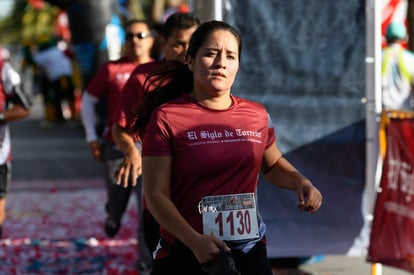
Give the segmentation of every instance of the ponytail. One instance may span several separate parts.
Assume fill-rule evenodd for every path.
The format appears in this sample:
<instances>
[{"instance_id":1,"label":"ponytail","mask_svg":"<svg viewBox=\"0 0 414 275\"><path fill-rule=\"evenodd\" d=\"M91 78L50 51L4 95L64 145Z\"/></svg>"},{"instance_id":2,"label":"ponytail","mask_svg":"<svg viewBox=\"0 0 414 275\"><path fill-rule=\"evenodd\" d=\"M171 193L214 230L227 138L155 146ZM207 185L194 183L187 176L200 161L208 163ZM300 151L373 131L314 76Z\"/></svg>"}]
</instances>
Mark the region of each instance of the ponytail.
<instances>
[{"instance_id":1,"label":"ponytail","mask_svg":"<svg viewBox=\"0 0 414 275\"><path fill-rule=\"evenodd\" d=\"M185 93L191 93L193 86L193 74L188 68L187 64L174 60L167 61L149 74L146 79L143 86L144 91L143 102L140 107L137 114L137 119L132 128L132 132L138 132L141 137L144 135L146 126L154 109L180 96Z\"/></svg>"}]
</instances>

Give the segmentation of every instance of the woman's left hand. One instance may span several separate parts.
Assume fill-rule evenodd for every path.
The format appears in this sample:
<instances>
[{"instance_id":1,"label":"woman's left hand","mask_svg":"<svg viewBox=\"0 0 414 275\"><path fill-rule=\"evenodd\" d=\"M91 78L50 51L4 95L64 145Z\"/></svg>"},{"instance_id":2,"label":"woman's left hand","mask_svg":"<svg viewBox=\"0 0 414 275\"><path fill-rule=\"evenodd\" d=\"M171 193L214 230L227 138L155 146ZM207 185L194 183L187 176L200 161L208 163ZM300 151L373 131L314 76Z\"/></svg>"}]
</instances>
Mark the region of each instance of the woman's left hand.
<instances>
[{"instance_id":1,"label":"woman's left hand","mask_svg":"<svg viewBox=\"0 0 414 275\"><path fill-rule=\"evenodd\" d=\"M305 179L302 183L298 185L297 189L298 199L299 199L298 208L303 211L310 212L308 213L313 213L315 212L321 207L323 198L322 199L322 195L318 189L314 186L313 186L311 182Z\"/></svg>"}]
</instances>

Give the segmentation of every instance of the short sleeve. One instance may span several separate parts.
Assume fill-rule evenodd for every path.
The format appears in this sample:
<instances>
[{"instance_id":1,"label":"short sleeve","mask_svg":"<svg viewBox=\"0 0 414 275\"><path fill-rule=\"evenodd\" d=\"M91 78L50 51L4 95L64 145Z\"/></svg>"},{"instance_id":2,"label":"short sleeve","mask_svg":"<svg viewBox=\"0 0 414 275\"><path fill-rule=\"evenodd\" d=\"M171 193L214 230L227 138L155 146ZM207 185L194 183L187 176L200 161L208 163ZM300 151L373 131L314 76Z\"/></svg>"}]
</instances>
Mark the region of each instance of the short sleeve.
<instances>
[{"instance_id":1,"label":"short sleeve","mask_svg":"<svg viewBox=\"0 0 414 275\"><path fill-rule=\"evenodd\" d=\"M88 91L88 93L98 98L101 98L105 93L108 86L109 80L110 82L109 64L105 62L105 64L101 66L101 67L89 83L86 90Z\"/></svg>"},{"instance_id":2,"label":"short sleeve","mask_svg":"<svg viewBox=\"0 0 414 275\"><path fill-rule=\"evenodd\" d=\"M171 131L168 125L167 117L166 113L159 109L155 109L152 114L149 122L147 125L144 137L142 156L170 156L172 152L171 143Z\"/></svg>"},{"instance_id":3,"label":"short sleeve","mask_svg":"<svg viewBox=\"0 0 414 275\"><path fill-rule=\"evenodd\" d=\"M2 69L2 74L3 86L6 93L9 94L13 91L13 86L19 85L21 83L21 79L19 74L13 68L10 63L6 62L5 62Z\"/></svg>"},{"instance_id":4,"label":"short sleeve","mask_svg":"<svg viewBox=\"0 0 414 275\"><path fill-rule=\"evenodd\" d=\"M130 128L134 123L137 117L136 116L138 109L142 102L143 94L143 89L141 84L133 74L128 80L122 90L121 93L120 99L117 110L115 113L114 121L120 126L124 128Z\"/></svg>"}]
</instances>

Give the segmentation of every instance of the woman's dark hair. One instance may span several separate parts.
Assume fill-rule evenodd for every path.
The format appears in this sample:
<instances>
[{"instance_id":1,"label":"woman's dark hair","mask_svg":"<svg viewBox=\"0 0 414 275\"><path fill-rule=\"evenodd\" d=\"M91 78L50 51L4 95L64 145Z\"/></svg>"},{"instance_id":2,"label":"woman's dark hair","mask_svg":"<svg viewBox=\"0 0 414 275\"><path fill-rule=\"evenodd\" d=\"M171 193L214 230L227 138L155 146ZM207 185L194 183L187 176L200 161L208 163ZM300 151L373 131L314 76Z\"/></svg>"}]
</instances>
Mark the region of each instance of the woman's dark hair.
<instances>
[{"instance_id":1,"label":"woman's dark hair","mask_svg":"<svg viewBox=\"0 0 414 275\"><path fill-rule=\"evenodd\" d=\"M197 29L192 35L187 52L187 55L195 58L196 55L201 46L202 46L209 35L211 33L218 30L223 30L228 31L233 34L237 41L239 46L238 51L239 49L239 58L240 60L242 49L242 39L240 34L235 28L228 24L222 21L212 20L214 21L208 21L200 25Z\"/></svg>"},{"instance_id":2,"label":"woman's dark hair","mask_svg":"<svg viewBox=\"0 0 414 275\"><path fill-rule=\"evenodd\" d=\"M193 89L193 72L190 71L187 65L175 60L173 61L167 61L149 74L144 83L144 95L143 102L137 113L138 118L131 129L134 133L138 132L140 136L144 135L145 127L149 120L152 112L155 108L180 96L185 93L191 93ZM213 32L219 30L223 30L228 31L233 34L238 42L239 48L239 59L240 59L242 47L242 40L238 31L230 25L224 22L215 20L208 21L200 25L192 35L187 53L187 56L195 58L198 51L205 42L208 36Z\"/></svg>"},{"instance_id":3,"label":"woman's dark hair","mask_svg":"<svg viewBox=\"0 0 414 275\"><path fill-rule=\"evenodd\" d=\"M166 61L156 69L149 74L146 79L143 86L144 93L143 102L140 106L136 115L137 119L130 129L133 135L138 132L138 133L143 138L145 127L149 120L152 112L155 108L179 96L184 93L190 93L193 88L193 77L192 72L188 69L187 65L177 60L172 60L170 61Z\"/></svg>"}]
</instances>

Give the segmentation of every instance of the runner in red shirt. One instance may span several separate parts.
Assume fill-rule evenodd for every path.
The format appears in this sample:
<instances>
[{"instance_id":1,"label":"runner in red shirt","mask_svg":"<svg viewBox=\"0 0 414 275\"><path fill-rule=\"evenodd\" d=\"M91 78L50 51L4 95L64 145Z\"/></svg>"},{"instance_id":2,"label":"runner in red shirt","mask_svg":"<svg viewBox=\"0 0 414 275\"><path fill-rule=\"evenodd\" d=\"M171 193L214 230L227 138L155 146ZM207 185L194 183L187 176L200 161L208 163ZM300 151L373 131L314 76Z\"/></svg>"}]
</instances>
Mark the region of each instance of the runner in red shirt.
<instances>
[{"instance_id":1,"label":"runner in red shirt","mask_svg":"<svg viewBox=\"0 0 414 275\"><path fill-rule=\"evenodd\" d=\"M149 24L145 21L141 20L132 20L126 23L125 30L126 33L125 37L124 54L120 59L104 63L88 85L86 90L83 95L82 100L81 118L86 134L86 140L95 159L100 161L104 161L104 167L106 175L107 200L105 207L107 214L104 227L107 236L112 237L116 235L120 229L122 217L126 210L129 202L130 195L134 190L137 195L138 212L141 213L141 184L137 184L138 178L134 184L130 184L127 188L118 185L114 176L116 170L123 159L123 153L117 147L112 138L111 130L114 116L121 94L122 90L132 71L143 64L153 61L150 54L154 39L152 36ZM142 229L138 225L139 256L140 262L138 266L141 270L141 273L148 271L152 263L152 258L151 254L146 247L143 238ZM98 102L102 102L102 99L106 104L106 118L102 141L99 138L96 128L96 124L97 117L95 111Z\"/></svg>"},{"instance_id":2,"label":"runner in red shirt","mask_svg":"<svg viewBox=\"0 0 414 275\"><path fill-rule=\"evenodd\" d=\"M171 274L204 274L213 267L219 254L225 257L224 264L234 260L235 265L226 266L233 274L254 275L273 275L272 269L268 260L265 241L266 227L258 210L256 192L260 173L272 185L297 192L299 209L313 213L321 207L322 195L316 187L283 157L275 142L275 135L270 117L262 104L233 96L231 90L239 68L242 44L241 36L232 26L220 21L209 21L200 25L191 37L186 64L171 61L150 74L147 81L158 85L154 91L146 90L143 105L134 128L143 136L143 147L142 158L144 193L149 209L161 226L161 242L155 253L156 257L152 271L152 275Z\"/></svg>"},{"instance_id":3,"label":"runner in red shirt","mask_svg":"<svg viewBox=\"0 0 414 275\"><path fill-rule=\"evenodd\" d=\"M164 56L163 60L151 62L137 67L132 73L130 78L123 89L121 98L116 115L112 135L119 148L123 151L125 158L119 167L117 174L117 179L118 183L124 186L128 186L128 178L137 178L141 173L141 153L134 144L140 140L137 135L131 135L130 128L136 120L136 114L142 102L143 89L143 85L147 75L162 64L167 60L178 60L185 63L185 57L191 35L200 24L199 19L190 13L175 13L169 17L164 25L163 29L161 45ZM144 202L143 209L143 219L141 223L144 225L144 233L147 245L151 251L155 249L159 239L159 230L158 225L147 210Z\"/></svg>"}]
</instances>

